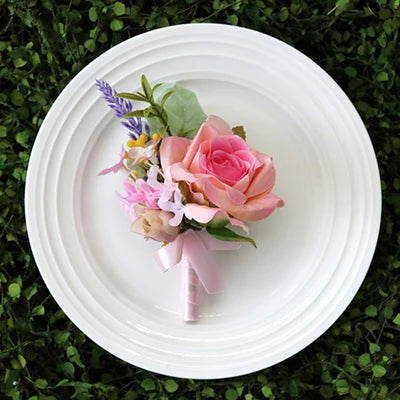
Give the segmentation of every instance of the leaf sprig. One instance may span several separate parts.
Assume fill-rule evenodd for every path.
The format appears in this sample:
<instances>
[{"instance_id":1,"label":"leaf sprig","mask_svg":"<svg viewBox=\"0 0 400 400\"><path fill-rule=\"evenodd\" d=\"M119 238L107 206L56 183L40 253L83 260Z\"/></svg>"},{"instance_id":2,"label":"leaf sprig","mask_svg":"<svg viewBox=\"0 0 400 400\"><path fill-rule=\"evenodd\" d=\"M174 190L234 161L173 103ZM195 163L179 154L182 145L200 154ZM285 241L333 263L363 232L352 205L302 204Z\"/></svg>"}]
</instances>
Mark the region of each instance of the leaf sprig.
<instances>
[{"instance_id":1,"label":"leaf sprig","mask_svg":"<svg viewBox=\"0 0 400 400\"><path fill-rule=\"evenodd\" d=\"M174 90L172 89L165 92L159 105L155 100L154 97L155 90L163 84L158 82L153 88L144 74L141 77L142 92L131 93L127 92L122 92L115 95L117 97L135 101L147 102L149 106L143 109L135 110L124 115L125 118L137 117L144 118L149 118L156 117L162 125L161 131L159 133L163 136L167 135L172 136L168 122L168 115L164 108L166 100L173 94Z\"/></svg>"}]
</instances>

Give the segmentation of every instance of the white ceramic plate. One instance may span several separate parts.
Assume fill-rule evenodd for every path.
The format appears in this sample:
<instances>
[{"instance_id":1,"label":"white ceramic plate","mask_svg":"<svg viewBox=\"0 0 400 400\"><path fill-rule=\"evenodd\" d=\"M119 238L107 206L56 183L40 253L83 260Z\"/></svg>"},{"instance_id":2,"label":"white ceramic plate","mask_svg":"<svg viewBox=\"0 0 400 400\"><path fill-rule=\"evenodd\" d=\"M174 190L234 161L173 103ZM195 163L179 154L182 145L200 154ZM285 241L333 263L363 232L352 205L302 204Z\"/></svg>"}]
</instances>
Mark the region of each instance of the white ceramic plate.
<instances>
[{"instance_id":1,"label":"white ceramic plate","mask_svg":"<svg viewBox=\"0 0 400 400\"><path fill-rule=\"evenodd\" d=\"M380 183L375 155L363 123L350 101L334 81L312 61L298 51L276 39L250 30L222 25L201 24L176 26L153 31L128 40L101 55L76 76L57 99L42 125L31 156L26 187L26 212L29 235L34 255L43 278L55 299L74 323L95 342L118 357L143 368L167 375L190 378L222 378L248 373L270 366L298 352L317 338L340 316L355 295L367 271L375 248L380 220ZM201 307L202 317L198 324L183 324L180 313L180 273L177 268L163 275L152 258L159 244L147 242L129 231L130 219L120 207L115 194L121 187L123 173L98 178L97 173L115 162L127 134L94 87L95 79L106 80L119 91L136 91L143 72L152 83L177 81L196 92L205 112L221 116L233 126L244 124L250 146L273 156L277 172L277 182L274 192L285 200L286 206L275 211L271 217L249 227L259 249L244 244L238 252L218 254L219 266L227 289L223 294L206 297Z\"/></svg>"}]
</instances>

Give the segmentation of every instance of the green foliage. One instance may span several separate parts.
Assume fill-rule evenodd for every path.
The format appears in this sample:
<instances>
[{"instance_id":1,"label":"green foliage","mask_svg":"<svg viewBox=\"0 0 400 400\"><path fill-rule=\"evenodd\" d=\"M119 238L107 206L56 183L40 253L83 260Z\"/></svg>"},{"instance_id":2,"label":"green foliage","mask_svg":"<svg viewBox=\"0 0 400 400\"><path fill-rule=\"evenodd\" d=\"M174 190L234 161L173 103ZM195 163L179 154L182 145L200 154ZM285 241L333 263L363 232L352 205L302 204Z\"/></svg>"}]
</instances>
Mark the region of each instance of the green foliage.
<instances>
[{"instance_id":1,"label":"green foliage","mask_svg":"<svg viewBox=\"0 0 400 400\"><path fill-rule=\"evenodd\" d=\"M156 122L151 125L153 127L153 133L158 132L163 136L165 135L171 136L172 134L169 120L169 116L164 106L166 100L173 92L166 93L163 97L160 102L155 100L155 93L158 87L160 87L163 83L157 83L152 88L145 75L142 75L141 80L142 92L131 93L123 92L116 94L116 97L119 97L130 100L149 103L148 107L144 109L135 109L124 116L125 118L132 117L138 117L145 118L149 121L155 120ZM154 130L154 126L158 127Z\"/></svg>"},{"instance_id":2,"label":"green foliage","mask_svg":"<svg viewBox=\"0 0 400 400\"><path fill-rule=\"evenodd\" d=\"M123 1L107 0L0 0L0 336L0 399L22 400L93 399L99 400L180 399L345 399L400 400L399 374L400 286L400 153L399 50L400 0L329 0L325 1L219 0ZM24 187L29 156L36 134L51 104L74 75L102 52L128 38L155 28L189 22L218 22L248 27L274 36L297 48L313 59L337 81L356 106L368 130L377 154L382 183L383 208L380 238L370 270L356 297L340 319L320 338L300 353L273 367L247 376L217 381L199 381L174 379L143 371L108 354L83 335L66 317L52 298L40 277L29 248L23 211Z\"/></svg>"},{"instance_id":3,"label":"green foliage","mask_svg":"<svg viewBox=\"0 0 400 400\"><path fill-rule=\"evenodd\" d=\"M254 240L246 236L242 236L237 234L233 231L225 227L216 227L212 225L214 224L210 224L206 226L206 229L209 234L217 239L225 241L244 242L248 242L254 246L256 248L256 244Z\"/></svg>"},{"instance_id":4,"label":"green foliage","mask_svg":"<svg viewBox=\"0 0 400 400\"><path fill-rule=\"evenodd\" d=\"M177 84L166 88L155 98L156 90L164 84L158 83L152 88L145 75L142 75L141 84L143 92L131 93L122 92L115 96L135 101L146 102L150 105L144 109L136 109L124 116L127 117L145 117L146 118L152 134L158 132L163 134L193 138L204 121L206 117L198 101L195 93Z\"/></svg>"},{"instance_id":5,"label":"green foliage","mask_svg":"<svg viewBox=\"0 0 400 400\"><path fill-rule=\"evenodd\" d=\"M157 98L157 102L163 106L167 114L169 127L172 135L193 138L202 124L206 120L206 116L201 107L198 101L195 93L177 84L176 84L170 88L166 88ZM149 121L151 128L152 126L151 120Z\"/></svg>"},{"instance_id":6,"label":"green foliage","mask_svg":"<svg viewBox=\"0 0 400 400\"><path fill-rule=\"evenodd\" d=\"M237 127L232 127L232 129L233 133L239 136L243 139L246 140L246 134L245 130L243 126L235 126Z\"/></svg>"}]
</instances>

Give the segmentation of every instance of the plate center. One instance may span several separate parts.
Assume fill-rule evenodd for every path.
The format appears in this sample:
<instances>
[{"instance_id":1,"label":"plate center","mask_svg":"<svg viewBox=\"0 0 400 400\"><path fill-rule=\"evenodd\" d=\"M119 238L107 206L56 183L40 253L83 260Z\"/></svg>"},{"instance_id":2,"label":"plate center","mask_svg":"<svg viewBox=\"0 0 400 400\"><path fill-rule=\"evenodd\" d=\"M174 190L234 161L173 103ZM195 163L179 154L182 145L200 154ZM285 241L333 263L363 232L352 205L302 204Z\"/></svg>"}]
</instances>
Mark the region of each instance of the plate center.
<instances>
[{"instance_id":1,"label":"plate center","mask_svg":"<svg viewBox=\"0 0 400 400\"><path fill-rule=\"evenodd\" d=\"M261 94L239 84L210 79L192 79L180 82L186 87L195 91L206 113L212 113L225 119L231 126L244 125L249 146L273 156L277 172L277 181L273 192L285 200L287 206L277 210L267 219L250 225L250 235L257 243L258 249L244 243L239 251L215 254L226 288L222 295L204 296L201 309L203 315L210 318L236 315L239 320L246 319L250 310L271 314L288 302L307 279L313 273L318 256L318 245L326 229L328 210L326 200L329 194L326 185L321 184L324 179L319 159L308 142L306 134L284 107L265 94ZM77 194L80 200L76 224L84 224L81 229L90 259L90 265L98 279L121 301L130 307L143 310L151 315L163 313L180 315L180 272L178 267L162 274L153 257L160 243L145 240L140 236L130 232L130 217L119 205L117 192L123 193L122 182L125 177L124 172L97 177L99 171L115 163L122 143L126 142L128 136L116 117L112 117L107 124L103 124L86 162L80 188Z\"/></svg>"}]
</instances>

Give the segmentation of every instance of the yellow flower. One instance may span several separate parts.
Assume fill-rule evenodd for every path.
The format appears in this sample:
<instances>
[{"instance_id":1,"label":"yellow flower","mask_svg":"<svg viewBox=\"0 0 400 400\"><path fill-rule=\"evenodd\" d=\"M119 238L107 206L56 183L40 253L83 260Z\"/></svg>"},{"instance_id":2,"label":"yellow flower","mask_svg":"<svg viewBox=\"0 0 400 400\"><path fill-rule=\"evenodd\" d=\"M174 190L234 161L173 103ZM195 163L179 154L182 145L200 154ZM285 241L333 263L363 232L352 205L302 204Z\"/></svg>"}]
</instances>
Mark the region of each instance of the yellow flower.
<instances>
[{"instance_id":1,"label":"yellow flower","mask_svg":"<svg viewBox=\"0 0 400 400\"><path fill-rule=\"evenodd\" d=\"M127 145L129 148L138 147L145 147L146 141L147 143L148 138L147 134L144 134L144 133L136 140L128 140Z\"/></svg>"},{"instance_id":2,"label":"yellow flower","mask_svg":"<svg viewBox=\"0 0 400 400\"><path fill-rule=\"evenodd\" d=\"M152 138L153 142L157 142L157 141L161 136L158 132L156 134L155 132L152 136Z\"/></svg>"}]
</instances>

